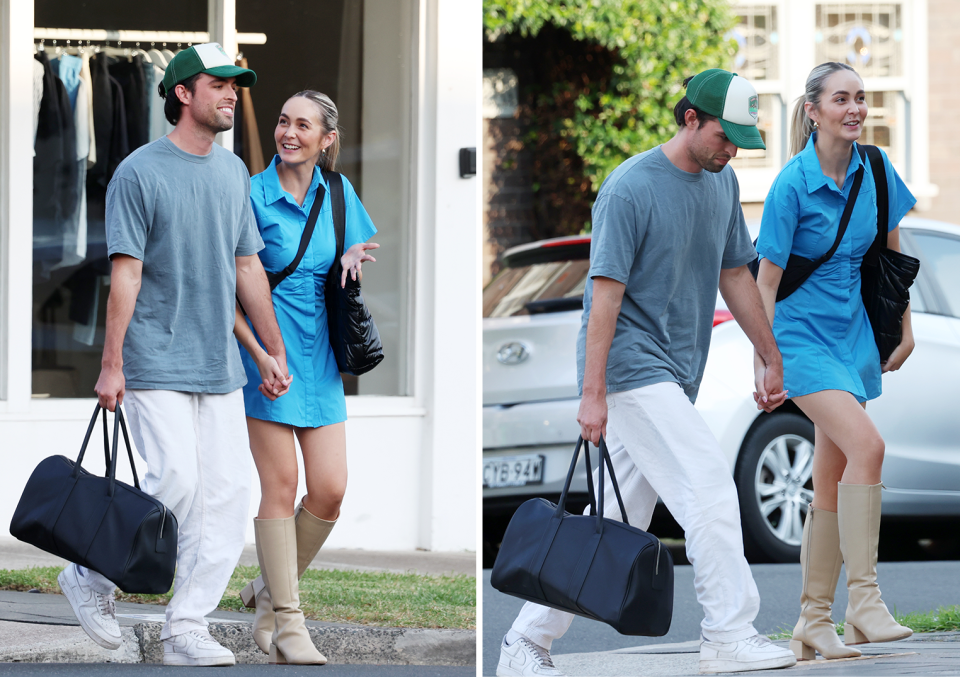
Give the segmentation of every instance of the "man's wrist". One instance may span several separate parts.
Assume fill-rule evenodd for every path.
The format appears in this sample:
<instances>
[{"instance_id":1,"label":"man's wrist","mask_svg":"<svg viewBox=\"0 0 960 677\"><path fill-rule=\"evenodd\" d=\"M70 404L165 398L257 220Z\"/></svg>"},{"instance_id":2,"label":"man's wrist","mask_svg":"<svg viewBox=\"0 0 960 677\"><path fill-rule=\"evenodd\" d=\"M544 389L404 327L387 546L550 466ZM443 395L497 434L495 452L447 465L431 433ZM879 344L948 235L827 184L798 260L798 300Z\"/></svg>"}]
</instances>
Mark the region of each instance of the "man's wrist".
<instances>
[{"instance_id":1,"label":"man's wrist","mask_svg":"<svg viewBox=\"0 0 960 677\"><path fill-rule=\"evenodd\" d=\"M118 370L122 369L123 363L122 357L110 357L104 356L101 363L102 370Z\"/></svg>"}]
</instances>

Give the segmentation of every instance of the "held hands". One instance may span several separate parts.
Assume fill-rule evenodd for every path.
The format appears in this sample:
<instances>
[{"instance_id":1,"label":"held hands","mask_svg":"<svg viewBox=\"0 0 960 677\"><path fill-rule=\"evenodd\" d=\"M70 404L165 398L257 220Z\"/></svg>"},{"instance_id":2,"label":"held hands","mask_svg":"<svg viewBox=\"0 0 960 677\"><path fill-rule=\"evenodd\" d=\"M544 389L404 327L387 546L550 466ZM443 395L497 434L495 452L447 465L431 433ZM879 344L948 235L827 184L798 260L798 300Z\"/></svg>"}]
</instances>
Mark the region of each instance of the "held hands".
<instances>
[{"instance_id":1,"label":"held hands","mask_svg":"<svg viewBox=\"0 0 960 677\"><path fill-rule=\"evenodd\" d=\"M782 362L778 361L768 365L755 351L755 388L754 397L758 409L771 413L785 401L788 391L783 390L783 375Z\"/></svg>"},{"instance_id":2,"label":"held hands","mask_svg":"<svg viewBox=\"0 0 960 677\"><path fill-rule=\"evenodd\" d=\"M377 249L381 245L371 242L369 243L359 243L351 247L345 252L341 258L341 263L343 270L341 281L341 288L345 287L348 272L352 278L355 282L361 274L361 266L362 262L367 261L376 262L374 257L366 253L366 250Z\"/></svg>"},{"instance_id":3,"label":"held hands","mask_svg":"<svg viewBox=\"0 0 960 677\"><path fill-rule=\"evenodd\" d=\"M257 364L263 383L258 386L258 390L266 397L272 401L288 392L294 376L286 374L286 364L281 367L276 357L264 352L257 362Z\"/></svg>"},{"instance_id":4,"label":"held hands","mask_svg":"<svg viewBox=\"0 0 960 677\"><path fill-rule=\"evenodd\" d=\"M606 438L606 426L608 414L608 408L603 394L590 394L584 393L579 408L577 420L580 424L582 438L598 446L601 434Z\"/></svg>"},{"instance_id":5,"label":"held hands","mask_svg":"<svg viewBox=\"0 0 960 677\"><path fill-rule=\"evenodd\" d=\"M103 366L99 377L95 387L95 392L97 393L99 405L109 411L114 412L118 404L122 404L123 397L125 392L125 378L123 374L122 367L111 367Z\"/></svg>"}]
</instances>

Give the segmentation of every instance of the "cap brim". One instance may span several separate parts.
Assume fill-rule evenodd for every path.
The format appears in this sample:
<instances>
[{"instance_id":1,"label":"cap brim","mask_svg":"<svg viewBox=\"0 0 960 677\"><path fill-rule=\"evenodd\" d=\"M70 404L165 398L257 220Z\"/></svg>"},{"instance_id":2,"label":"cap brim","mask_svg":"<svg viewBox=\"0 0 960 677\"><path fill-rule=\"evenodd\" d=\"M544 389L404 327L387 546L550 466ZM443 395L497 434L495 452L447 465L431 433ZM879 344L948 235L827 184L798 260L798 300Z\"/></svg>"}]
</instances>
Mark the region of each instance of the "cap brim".
<instances>
[{"instance_id":1,"label":"cap brim","mask_svg":"<svg viewBox=\"0 0 960 677\"><path fill-rule=\"evenodd\" d=\"M753 125L742 125L733 123L720 118L719 120L724 131L728 139L734 143L738 148L747 149L761 149L765 150L765 145L760 134L757 126Z\"/></svg>"},{"instance_id":2,"label":"cap brim","mask_svg":"<svg viewBox=\"0 0 960 677\"><path fill-rule=\"evenodd\" d=\"M213 68L207 69L201 72L217 77L226 78L236 78L236 85L243 87L250 87L256 84L257 77L254 71L236 66L218 66Z\"/></svg>"}]
</instances>

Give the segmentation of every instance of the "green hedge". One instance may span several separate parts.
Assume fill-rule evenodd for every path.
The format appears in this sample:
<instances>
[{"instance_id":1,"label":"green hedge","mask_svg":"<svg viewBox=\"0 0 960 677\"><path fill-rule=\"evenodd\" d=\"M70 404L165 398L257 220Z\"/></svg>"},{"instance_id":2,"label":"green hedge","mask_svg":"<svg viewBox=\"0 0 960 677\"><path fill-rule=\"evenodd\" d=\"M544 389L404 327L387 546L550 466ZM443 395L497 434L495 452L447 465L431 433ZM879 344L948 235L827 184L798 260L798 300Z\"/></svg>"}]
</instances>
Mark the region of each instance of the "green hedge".
<instances>
[{"instance_id":1,"label":"green hedge","mask_svg":"<svg viewBox=\"0 0 960 677\"><path fill-rule=\"evenodd\" d=\"M682 95L682 80L709 67L728 67L736 51L736 42L724 36L737 24L727 0L483 0L485 37L491 43L510 37L535 38L547 24L568 32L574 40L602 46L613 53L612 72L601 87L582 81L551 83L555 93L576 89L573 113L553 122L546 113L542 120L554 129L539 130L569 141L582 161L582 173L595 192L605 177L624 159L668 140L677 131L671 110ZM540 124L535 109L525 122L536 127ZM536 105L550 105L541 95Z\"/></svg>"}]
</instances>

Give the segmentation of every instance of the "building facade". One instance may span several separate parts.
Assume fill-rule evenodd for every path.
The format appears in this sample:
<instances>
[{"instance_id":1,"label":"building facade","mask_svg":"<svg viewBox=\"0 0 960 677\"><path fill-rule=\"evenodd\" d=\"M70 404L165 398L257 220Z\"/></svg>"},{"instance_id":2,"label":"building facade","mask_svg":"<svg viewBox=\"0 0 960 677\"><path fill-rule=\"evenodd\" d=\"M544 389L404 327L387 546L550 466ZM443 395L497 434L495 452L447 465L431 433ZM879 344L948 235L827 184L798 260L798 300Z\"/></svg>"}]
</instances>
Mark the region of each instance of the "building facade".
<instances>
[{"instance_id":1,"label":"building facade","mask_svg":"<svg viewBox=\"0 0 960 677\"><path fill-rule=\"evenodd\" d=\"M478 147L480 44L481 16L480 0L282 0L270 4L249 0L179 0L155 6L113 0L73 3L62 0L0 0L0 457L4 458L9 490L0 495L0 523L8 524L30 472L42 458L56 453L75 457L94 406L110 281L101 210L107 167L123 153L93 159L86 149L73 158L79 193L47 198L49 154L45 148L35 156L34 56L41 48L52 62L92 53L109 58L111 73L129 95L126 71L136 63L149 82L151 62L160 70L166 54L194 43L216 41L259 74L235 129L219 136L218 141L242 156L253 174L274 156L274 124L285 99L303 88L324 91L339 105L342 136L341 171L351 180L378 229L377 263L365 267L364 295L380 329L387 359L370 374L346 379L349 482L340 524L329 540L331 548L475 550L478 386L478 179L459 172L459 149ZM152 124L156 96L125 98L126 152L164 132ZM260 501L256 476L252 470L251 519ZM96 452L87 456L90 472L102 472ZM146 120L139 141L135 135L140 120Z\"/></svg>"}]
</instances>

